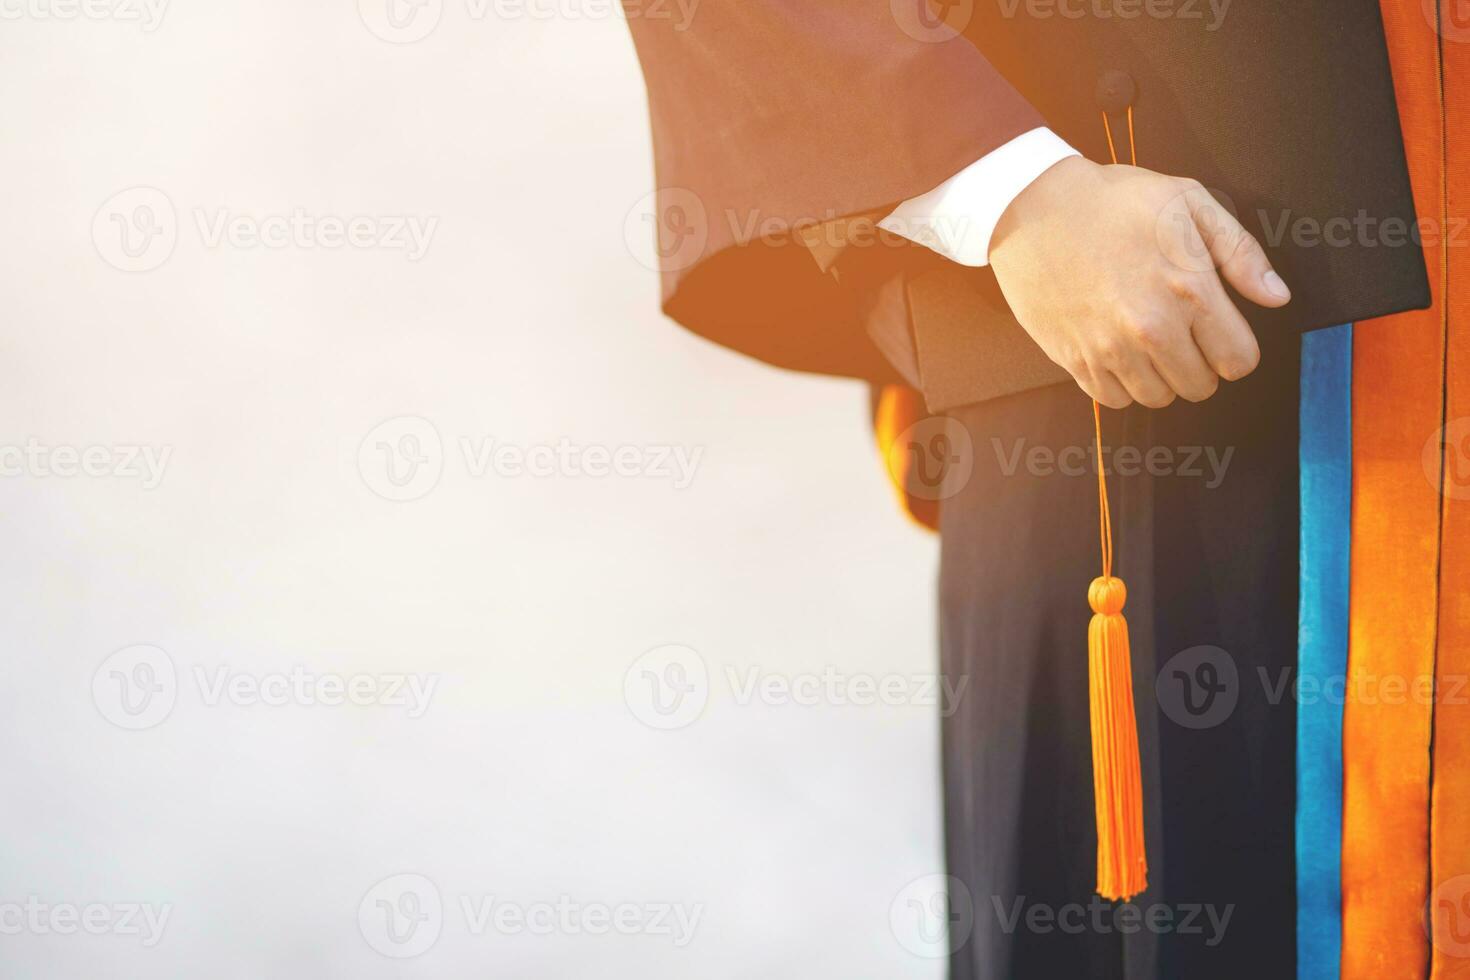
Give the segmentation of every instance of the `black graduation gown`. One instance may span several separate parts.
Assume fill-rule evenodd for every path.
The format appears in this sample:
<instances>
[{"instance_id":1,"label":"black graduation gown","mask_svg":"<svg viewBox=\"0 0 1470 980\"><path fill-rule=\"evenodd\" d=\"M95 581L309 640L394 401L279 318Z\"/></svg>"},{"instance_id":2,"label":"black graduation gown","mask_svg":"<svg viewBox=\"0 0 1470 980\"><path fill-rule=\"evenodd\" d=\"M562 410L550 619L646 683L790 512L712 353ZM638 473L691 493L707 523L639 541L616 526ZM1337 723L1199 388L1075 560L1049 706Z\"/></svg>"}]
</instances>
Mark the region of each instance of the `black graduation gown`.
<instances>
[{"instance_id":1,"label":"black graduation gown","mask_svg":"<svg viewBox=\"0 0 1470 980\"><path fill-rule=\"evenodd\" d=\"M1298 573L1297 409L1299 342L1290 336L1264 349L1261 369L1204 403L1103 413L1118 575L1127 583L1150 868L1149 889L1124 913L1095 896L1095 834L1087 668L1088 585L1100 571L1091 402L1072 385L1043 388L957 410L950 418L969 432L975 466L971 478L941 509L941 667L952 685L967 677L966 695L943 725L946 842L951 887L967 891L974 922L952 922L953 980L1080 978L1286 980L1295 976L1294 811L1295 704L1282 689L1296 658Z\"/></svg>"}]
</instances>

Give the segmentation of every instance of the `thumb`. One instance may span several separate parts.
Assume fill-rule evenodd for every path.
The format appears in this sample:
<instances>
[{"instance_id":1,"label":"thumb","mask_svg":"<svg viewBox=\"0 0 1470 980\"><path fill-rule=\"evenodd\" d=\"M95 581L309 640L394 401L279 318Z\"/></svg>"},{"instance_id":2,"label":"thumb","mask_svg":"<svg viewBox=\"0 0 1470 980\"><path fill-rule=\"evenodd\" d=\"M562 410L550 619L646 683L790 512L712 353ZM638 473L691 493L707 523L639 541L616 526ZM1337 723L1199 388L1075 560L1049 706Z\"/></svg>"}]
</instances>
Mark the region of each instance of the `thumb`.
<instances>
[{"instance_id":1,"label":"thumb","mask_svg":"<svg viewBox=\"0 0 1470 980\"><path fill-rule=\"evenodd\" d=\"M1274 308L1286 305L1291 299L1290 291L1280 276L1276 273L1259 242L1203 187L1195 187L1185 196L1196 228L1221 277L1247 299L1260 306Z\"/></svg>"}]
</instances>

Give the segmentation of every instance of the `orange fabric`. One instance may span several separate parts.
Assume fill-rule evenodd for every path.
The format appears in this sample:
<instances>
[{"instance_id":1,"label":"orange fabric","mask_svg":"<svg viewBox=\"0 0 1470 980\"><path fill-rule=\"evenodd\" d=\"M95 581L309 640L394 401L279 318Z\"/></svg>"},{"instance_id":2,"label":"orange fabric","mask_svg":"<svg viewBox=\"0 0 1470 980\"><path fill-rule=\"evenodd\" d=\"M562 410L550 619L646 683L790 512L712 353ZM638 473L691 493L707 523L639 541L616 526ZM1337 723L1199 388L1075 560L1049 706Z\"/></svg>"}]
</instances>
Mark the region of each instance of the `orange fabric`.
<instances>
[{"instance_id":1,"label":"orange fabric","mask_svg":"<svg viewBox=\"0 0 1470 980\"><path fill-rule=\"evenodd\" d=\"M1430 758L1433 706L1425 691L1435 667L1440 507L1436 472L1427 480L1423 459L1425 439L1440 426L1444 377L1444 260L1440 241L1426 237L1426 254L1434 306L1362 324L1354 336L1352 569L1348 680L1344 719L1343 933L1342 980L1423 980L1430 958L1423 913L1428 899ZM1419 0L1381 0L1418 215L1430 229L1438 226L1444 210L1438 37Z\"/></svg>"},{"instance_id":2,"label":"orange fabric","mask_svg":"<svg viewBox=\"0 0 1470 980\"><path fill-rule=\"evenodd\" d=\"M924 452L926 447L914 445L914 427L927 418L928 414L921 394L915 389L900 385L887 385L880 392L874 411L874 434L885 469L905 514L921 527L931 531L938 531L939 501L929 493L914 493L916 474L914 451Z\"/></svg>"},{"instance_id":3,"label":"orange fabric","mask_svg":"<svg viewBox=\"0 0 1470 980\"><path fill-rule=\"evenodd\" d=\"M1089 628L1089 692L1097 840L1097 893L1111 901L1129 901L1147 888L1147 862L1144 835L1140 758L1134 700L1130 643L1126 620L1122 613L1127 594L1124 582L1112 575L1113 543L1103 446L1100 404L1093 400L1102 572L1089 588L1089 602L1094 613ZM1138 166L1132 105L1126 107L1131 165ZM1101 113L1112 163L1119 163L1107 112Z\"/></svg>"},{"instance_id":4,"label":"orange fabric","mask_svg":"<svg viewBox=\"0 0 1470 980\"><path fill-rule=\"evenodd\" d=\"M1439 696L1435 707L1431 839L1431 921L1433 925L1432 980L1470 980L1470 679L1470 541L1470 290L1470 258L1463 232L1450 239L1445 250L1449 272L1445 431L1426 446L1426 456L1442 452L1443 519L1437 672ZM1470 84L1470 45L1451 42L1448 34L1445 42L1447 195L1451 229L1470 220Z\"/></svg>"}]
</instances>

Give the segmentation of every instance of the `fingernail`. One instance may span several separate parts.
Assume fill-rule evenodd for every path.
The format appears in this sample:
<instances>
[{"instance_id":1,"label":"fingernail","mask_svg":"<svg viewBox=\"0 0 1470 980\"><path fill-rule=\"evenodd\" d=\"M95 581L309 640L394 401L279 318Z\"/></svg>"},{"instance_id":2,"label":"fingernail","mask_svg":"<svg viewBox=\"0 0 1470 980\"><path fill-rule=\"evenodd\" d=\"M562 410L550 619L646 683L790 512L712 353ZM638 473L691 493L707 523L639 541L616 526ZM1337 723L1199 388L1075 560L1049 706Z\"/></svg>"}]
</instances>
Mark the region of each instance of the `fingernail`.
<instances>
[{"instance_id":1,"label":"fingernail","mask_svg":"<svg viewBox=\"0 0 1470 980\"><path fill-rule=\"evenodd\" d=\"M1292 297L1290 291L1280 276L1273 270L1268 270L1263 277L1263 283L1268 293L1279 299L1288 300Z\"/></svg>"}]
</instances>

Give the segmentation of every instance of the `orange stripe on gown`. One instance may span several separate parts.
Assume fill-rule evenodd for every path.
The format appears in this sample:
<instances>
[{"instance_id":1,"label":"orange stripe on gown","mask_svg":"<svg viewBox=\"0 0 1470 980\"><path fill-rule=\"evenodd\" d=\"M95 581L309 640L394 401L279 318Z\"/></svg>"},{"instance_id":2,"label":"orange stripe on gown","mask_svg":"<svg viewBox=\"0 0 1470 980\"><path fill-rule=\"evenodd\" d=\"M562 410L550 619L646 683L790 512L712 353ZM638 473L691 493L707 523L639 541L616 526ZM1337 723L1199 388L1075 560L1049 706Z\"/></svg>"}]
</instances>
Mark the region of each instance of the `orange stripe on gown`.
<instances>
[{"instance_id":1,"label":"orange stripe on gown","mask_svg":"<svg viewBox=\"0 0 1470 980\"><path fill-rule=\"evenodd\" d=\"M1439 697L1435 709L1431 839L1432 980L1470 980L1470 232L1463 223L1470 219L1470 43L1470 24L1462 22L1447 28L1445 45L1447 185L1451 235L1447 249L1449 275L1445 429L1441 438L1428 443L1427 453L1443 447L1443 526L1441 558L1438 661Z\"/></svg>"},{"instance_id":2,"label":"orange stripe on gown","mask_svg":"<svg viewBox=\"0 0 1470 980\"><path fill-rule=\"evenodd\" d=\"M1423 461L1425 441L1441 425L1443 383L1444 261L1437 242L1427 237L1425 249L1434 307L1363 323L1355 332L1353 395L1353 490L1348 684L1344 713L1343 980L1423 980L1429 960L1429 939L1423 924L1428 895L1430 760L1433 707L1427 688L1435 668L1440 504L1436 473L1427 478ZM1429 228L1436 228L1444 211L1438 37L1419 0L1381 0L1417 211Z\"/></svg>"}]
</instances>

